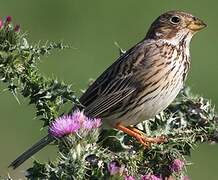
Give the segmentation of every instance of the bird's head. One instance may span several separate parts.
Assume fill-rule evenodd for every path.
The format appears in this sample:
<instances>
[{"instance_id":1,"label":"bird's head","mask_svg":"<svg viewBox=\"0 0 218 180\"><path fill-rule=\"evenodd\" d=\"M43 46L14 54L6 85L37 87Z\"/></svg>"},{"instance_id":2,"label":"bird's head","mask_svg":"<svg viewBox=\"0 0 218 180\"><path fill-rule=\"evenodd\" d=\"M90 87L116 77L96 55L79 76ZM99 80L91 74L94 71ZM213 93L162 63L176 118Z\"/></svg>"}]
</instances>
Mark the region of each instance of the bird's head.
<instances>
[{"instance_id":1,"label":"bird's head","mask_svg":"<svg viewBox=\"0 0 218 180\"><path fill-rule=\"evenodd\" d=\"M203 21L196 17L191 14L185 12L179 11L169 11L159 16L152 24L146 36L146 39L164 39L169 41L172 40L176 40L180 41L183 38L188 35L191 37L197 32L205 27L206 27L206 25Z\"/></svg>"}]
</instances>

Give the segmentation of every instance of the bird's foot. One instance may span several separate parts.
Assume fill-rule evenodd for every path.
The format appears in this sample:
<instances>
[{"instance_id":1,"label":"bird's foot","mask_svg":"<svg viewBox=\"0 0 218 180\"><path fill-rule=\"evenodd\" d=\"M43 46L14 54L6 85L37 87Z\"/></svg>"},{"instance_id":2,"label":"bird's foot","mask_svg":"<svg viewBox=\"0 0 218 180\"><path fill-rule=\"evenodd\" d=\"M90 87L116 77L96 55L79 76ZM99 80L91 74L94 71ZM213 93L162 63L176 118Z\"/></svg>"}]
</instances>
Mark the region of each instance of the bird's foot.
<instances>
[{"instance_id":1,"label":"bird's foot","mask_svg":"<svg viewBox=\"0 0 218 180\"><path fill-rule=\"evenodd\" d=\"M151 137L146 137L144 134L144 133L137 129L133 127L126 127L120 124L117 124L115 127L115 128L120 130L129 135L130 136L131 136L138 140L139 143L145 146L145 148L148 148L152 143L155 144L159 144L167 142L167 138L165 136Z\"/></svg>"}]
</instances>

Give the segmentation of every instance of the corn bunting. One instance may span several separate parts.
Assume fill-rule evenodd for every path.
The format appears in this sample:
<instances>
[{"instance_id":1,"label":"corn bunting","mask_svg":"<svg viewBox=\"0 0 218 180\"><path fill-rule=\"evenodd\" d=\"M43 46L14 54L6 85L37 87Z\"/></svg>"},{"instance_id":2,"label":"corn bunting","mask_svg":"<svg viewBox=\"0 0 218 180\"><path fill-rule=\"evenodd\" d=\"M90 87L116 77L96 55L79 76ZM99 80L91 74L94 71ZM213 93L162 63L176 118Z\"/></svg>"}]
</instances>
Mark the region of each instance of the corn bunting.
<instances>
[{"instance_id":1,"label":"corn bunting","mask_svg":"<svg viewBox=\"0 0 218 180\"><path fill-rule=\"evenodd\" d=\"M164 138L158 137L154 138L146 137L137 129L132 127L142 121L153 117L168 106L175 98L183 86L190 66L190 53L189 48L190 42L194 34L206 26L204 22L198 18L188 13L179 11L169 11L159 16L151 25L144 39L135 45L130 49L119 57L110 67L106 69L86 91L81 97L80 101L83 107L84 114L90 117L97 117L102 119L102 128L116 128L134 137L141 143L145 145L148 143L160 143L164 141ZM50 135L47 135L11 163L12 168L16 168L35 153L54 140Z\"/></svg>"}]
</instances>

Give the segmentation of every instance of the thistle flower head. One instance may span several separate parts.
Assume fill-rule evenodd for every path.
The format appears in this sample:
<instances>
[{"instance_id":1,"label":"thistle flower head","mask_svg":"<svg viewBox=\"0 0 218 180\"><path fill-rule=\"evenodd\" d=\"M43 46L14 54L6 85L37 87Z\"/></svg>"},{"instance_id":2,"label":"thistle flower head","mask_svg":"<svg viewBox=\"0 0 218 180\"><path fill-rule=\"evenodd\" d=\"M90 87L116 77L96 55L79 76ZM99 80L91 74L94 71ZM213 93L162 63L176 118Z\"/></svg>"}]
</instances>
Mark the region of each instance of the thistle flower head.
<instances>
[{"instance_id":1,"label":"thistle flower head","mask_svg":"<svg viewBox=\"0 0 218 180\"><path fill-rule=\"evenodd\" d=\"M172 172L176 172L177 173L181 171L182 171L183 168L185 164L183 160L177 159L173 160L173 161L170 166L171 167L169 167Z\"/></svg>"},{"instance_id":2,"label":"thistle flower head","mask_svg":"<svg viewBox=\"0 0 218 180\"><path fill-rule=\"evenodd\" d=\"M7 22L5 23L10 23L12 21L12 17L11 16L7 16L5 21Z\"/></svg>"},{"instance_id":3,"label":"thistle flower head","mask_svg":"<svg viewBox=\"0 0 218 180\"><path fill-rule=\"evenodd\" d=\"M159 176L154 175L150 174L146 174L148 175L143 175L141 178L141 180L161 180L163 179Z\"/></svg>"},{"instance_id":4,"label":"thistle flower head","mask_svg":"<svg viewBox=\"0 0 218 180\"><path fill-rule=\"evenodd\" d=\"M101 119L97 118L91 119L93 118L87 118L87 116L84 120L83 125L84 129L90 130L93 129L100 127L101 123Z\"/></svg>"},{"instance_id":5,"label":"thistle flower head","mask_svg":"<svg viewBox=\"0 0 218 180\"><path fill-rule=\"evenodd\" d=\"M125 175L124 180L134 180L136 179L132 176L126 176Z\"/></svg>"},{"instance_id":6,"label":"thistle flower head","mask_svg":"<svg viewBox=\"0 0 218 180\"><path fill-rule=\"evenodd\" d=\"M2 19L0 19L0 30L4 25L4 23Z\"/></svg>"},{"instance_id":7,"label":"thistle flower head","mask_svg":"<svg viewBox=\"0 0 218 180\"><path fill-rule=\"evenodd\" d=\"M189 180L191 179L187 176L183 176L182 179L183 180Z\"/></svg>"},{"instance_id":8,"label":"thistle flower head","mask_svg":"<svg viewBox=\"0 0 218 180\"><path fill-rule=\"evenodd\" d=\"M51 125L49 129L49 134L55 137L62 137L66 135L68 135L74 133L78 131L81 125L79 121L75 116L71 115L65 115L67 116L63 116L55 120Z\"/></svg>"},{"instance_id":9,"label":"thistle flower head","mask_svg":"<svg viewBox=\"0 0 218 180\"><path fill-rule=\"evenodd\" d=\"M119 173L120 171L121 166L120 165L117 161L113 161L109 163L108 166L108 170L110 174L110 175L114 175Z\"/></svg>"},{"instance_id":10,"label":"thistle flower head","mask_svg":"<svg viewBox=\"0 0 218 180\"><path fill-rule=\"evenodd\" d=\"M19 32L20 30L20 25L16 24L18 25L15 25L14 30L15 32Z\"/></svg>"},{"instance_id":11,"label":"thistle flower head","mask_svg":"<svg viewBox=\"0 0 218 180\"><path fill-rule=\"evenodd\" d=\"M65 115L56 119L50 126L49 129L49 134L55 137L59 137L58 138L62 137L66 135L72 134L77 132L81 129L89 130L94 129L99 127L101 123L101 120L97 118L89 118L85 116L83 112L78 111L74 111L71 115Z\"/></svg>"}]
</instances>

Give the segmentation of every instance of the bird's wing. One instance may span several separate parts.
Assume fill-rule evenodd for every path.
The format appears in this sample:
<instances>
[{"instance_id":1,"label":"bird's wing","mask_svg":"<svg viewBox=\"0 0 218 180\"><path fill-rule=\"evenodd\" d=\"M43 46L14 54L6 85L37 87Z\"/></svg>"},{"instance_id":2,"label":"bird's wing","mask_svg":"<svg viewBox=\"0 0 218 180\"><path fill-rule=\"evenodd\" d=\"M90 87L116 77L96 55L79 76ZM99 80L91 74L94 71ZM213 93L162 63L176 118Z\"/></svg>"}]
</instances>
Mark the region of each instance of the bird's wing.
<instances>
[{"instance_id":1,"label":"bird's wing","mask_svg":"<svg viewBox=\"0 0 218 180\"><path fill-rule=\"evenodd\" d=\"M114 107L119 103L120 103L135 92L141 88L141 82L136 78L137 67L133 66L133 62L137 62L138 58L142 58L142 52L139 52L136 46L124 54L107 69L86 91L81 97L80 100L81 103L84 107L84 111L88 116L95 117L101 117L101 113L102 114Z\"/></svg>"},{"instance_id":2,"label":"bird's wing","mask_svg":"<svg viewBox=\"0 0 218 180\"><path fill-rule=\"evenodd\" d=\"M90 94L92 101L89 100L90 104L86 104L85 113L90 116L94 117L99 116L106 111L115 106L120 102L129 96L135 91L136 91L136 87L127 84L122 87L119 88L119 86L122 86L118 79L116 82L107 82L110 83L114 83L109 86L115 86L111 88L109 87L108 87L104 89L104 87L101 87L102 90L99 90L100 89L91 93ZM127 78L123 80L124 82L129 83L128 78ZM99 95L97 91L102 91Z\"/></svg>"}]
</instances>

